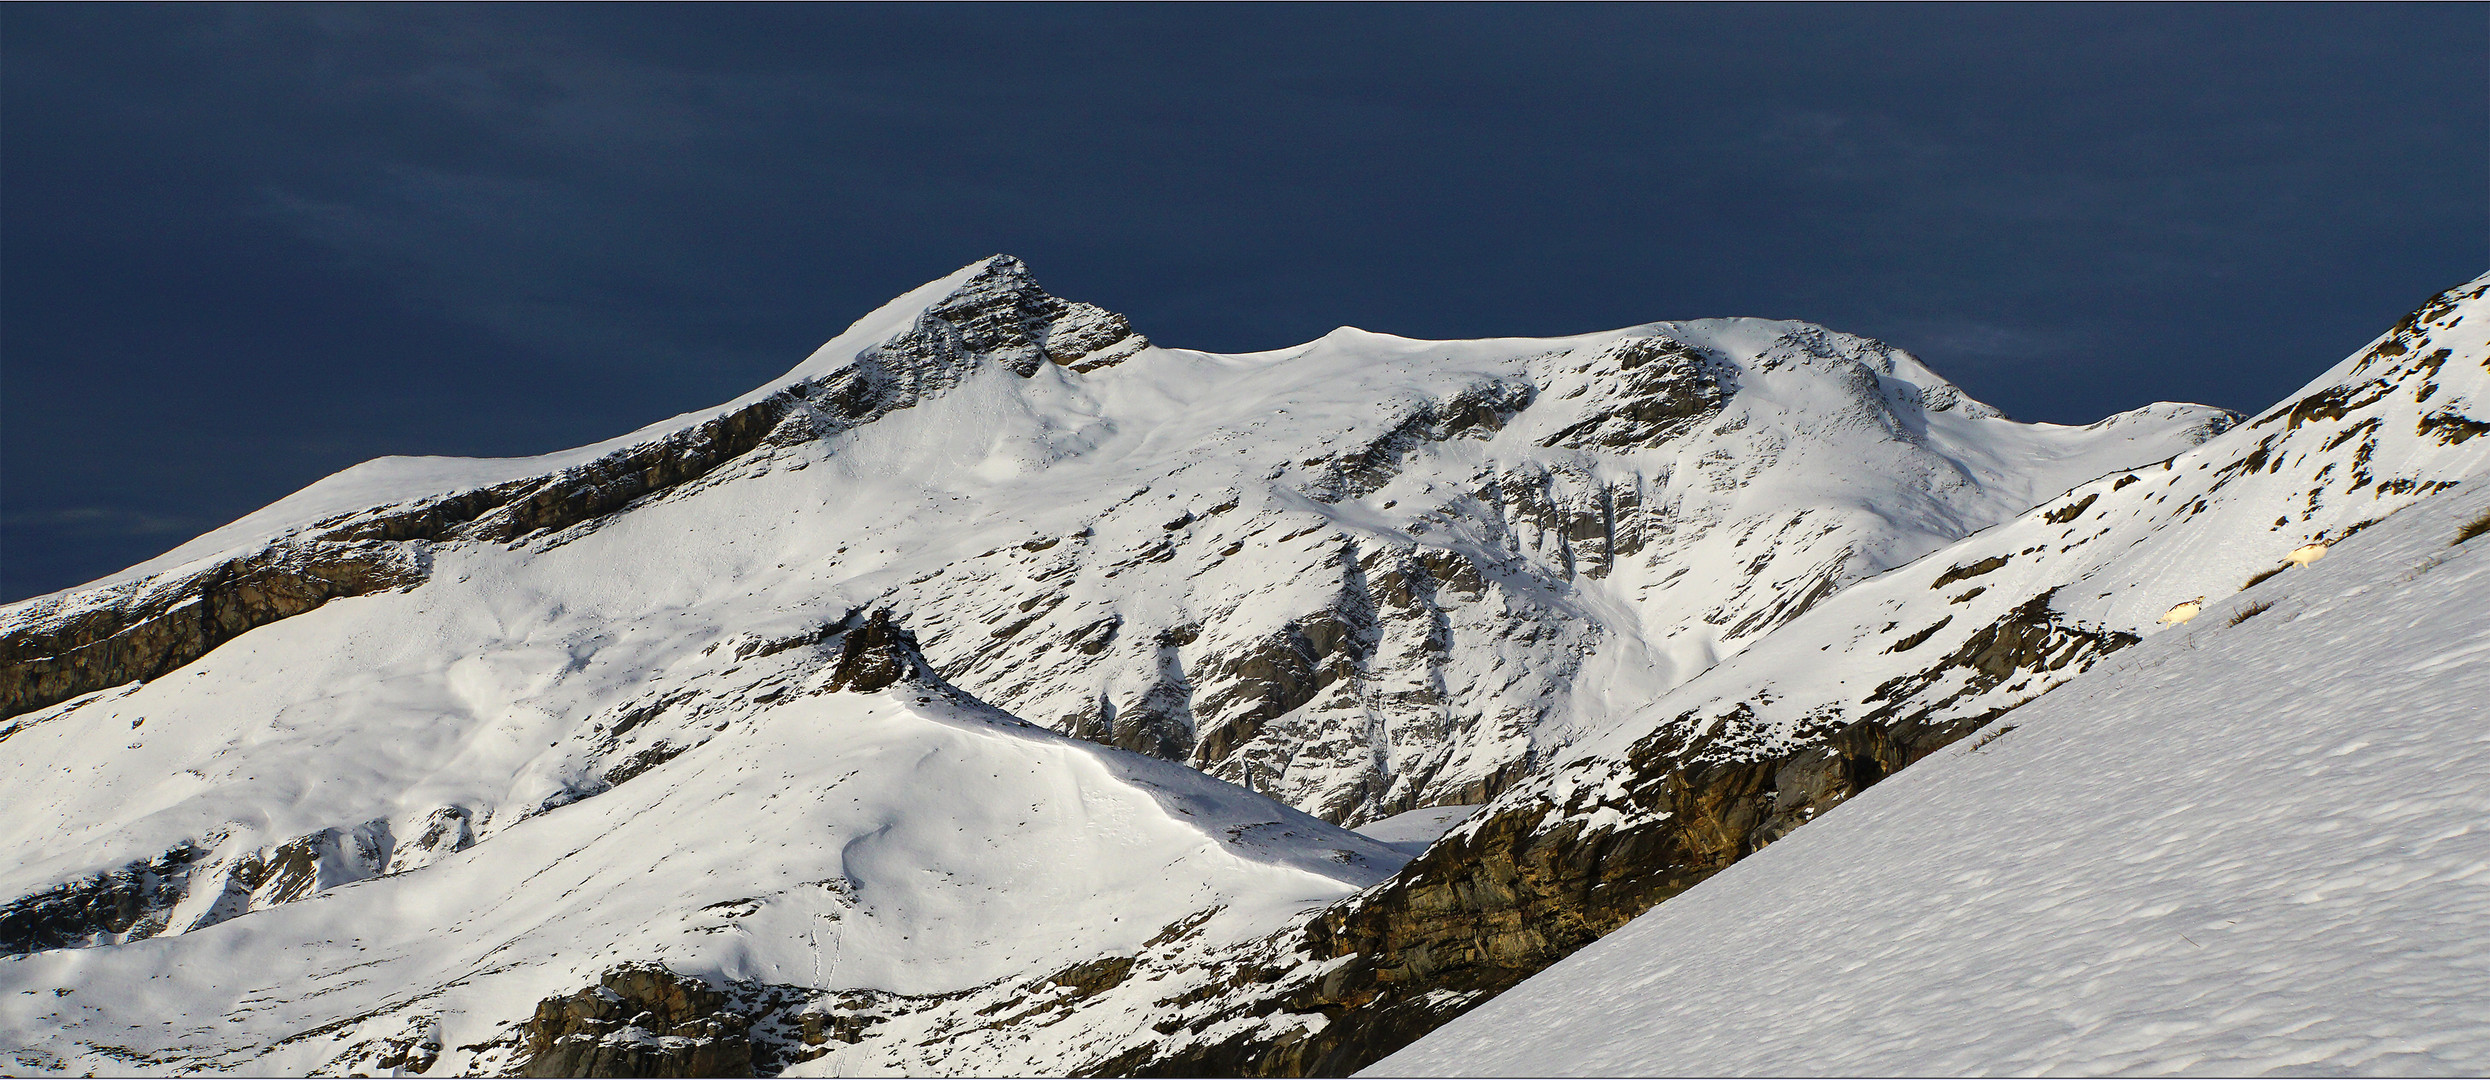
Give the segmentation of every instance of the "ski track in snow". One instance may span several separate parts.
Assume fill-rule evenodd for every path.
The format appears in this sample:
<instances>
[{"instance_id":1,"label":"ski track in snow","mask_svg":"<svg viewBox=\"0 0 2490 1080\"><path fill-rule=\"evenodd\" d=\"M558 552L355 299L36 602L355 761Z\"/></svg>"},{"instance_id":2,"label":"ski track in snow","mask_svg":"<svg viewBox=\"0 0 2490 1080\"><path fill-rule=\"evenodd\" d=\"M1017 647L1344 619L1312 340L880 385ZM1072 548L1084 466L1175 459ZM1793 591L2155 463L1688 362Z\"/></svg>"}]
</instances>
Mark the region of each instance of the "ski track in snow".
<instances>
[{"instance_id":1,"label":"ski track in snow","mask_svg":"<svg viewBox=\"0 0 2490 1080\"><path fill-rule=\"evenodd\" d=\"M2208 607L2193 624L2163 632L2007 718L2004 733L1965 741L1894 777L1360 1075L2481 1075L2490 1064L2490 712L2490 537L2450 548L2457 527L2490 507L2490 475L2479 476L2338 546L2325 560Z\"/></svg>"}]
</instances>

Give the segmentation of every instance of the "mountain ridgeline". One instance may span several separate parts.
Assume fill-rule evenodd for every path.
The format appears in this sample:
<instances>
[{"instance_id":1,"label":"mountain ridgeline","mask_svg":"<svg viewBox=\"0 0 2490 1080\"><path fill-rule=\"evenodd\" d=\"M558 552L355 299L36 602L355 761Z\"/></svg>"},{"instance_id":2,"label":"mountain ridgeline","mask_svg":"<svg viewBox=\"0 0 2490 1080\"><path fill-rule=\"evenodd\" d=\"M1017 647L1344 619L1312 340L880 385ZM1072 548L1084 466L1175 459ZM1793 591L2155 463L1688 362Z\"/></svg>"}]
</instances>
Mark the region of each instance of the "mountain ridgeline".
<instances>
[{"instance_id":1,"label":"mountain ridgeline","mask_svg":"<svg viewBox=\"0 0 2490 1080\"><path fill-rule=\"evenodd\" d=\"M599 1075L832 1072L1331 1075L1368 1065L1907 766L2141 641L2174 602L2238 591L2303 544L2341 540L2490 462L2490 347L2467 319L2490 281L2451 290L2266 414L2161 403L2078 428L2011 422L1889 345L1800 323L1745 319L1660 323L1567 338L1429 342L1345 328L1297 348L1230 356L1154 346L1120 316L1046 294L1018 261L998 255L900 297L751 395L598 445L527 460L387 458L349 470L121 575L0 609L0 718L15 864L0 876L0 944L14 990L0 1019L20 1070ZM1432 843L1388 839L1415 818L1459 822Z\"/></svg>"}]
</instances>

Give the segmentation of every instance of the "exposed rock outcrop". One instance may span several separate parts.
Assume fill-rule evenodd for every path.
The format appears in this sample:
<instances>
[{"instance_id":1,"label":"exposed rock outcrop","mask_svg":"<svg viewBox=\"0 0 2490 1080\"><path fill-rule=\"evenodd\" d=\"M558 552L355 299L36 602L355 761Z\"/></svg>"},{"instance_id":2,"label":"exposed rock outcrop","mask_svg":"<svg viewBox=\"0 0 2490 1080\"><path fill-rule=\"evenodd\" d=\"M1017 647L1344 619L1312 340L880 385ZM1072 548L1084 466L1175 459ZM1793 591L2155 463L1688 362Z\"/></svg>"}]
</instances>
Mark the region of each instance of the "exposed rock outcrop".
<instances>
[{"instance_id":1,"label":"exposed rock outcrop","mask_svg":"<svg viewBox=\"0 0 2490 1080\"><path fill-rule=\"evenodd\" d=\"M1427 444L1459 438L1486 439L1502 429L1514 415L1530 405L1536 394L1534 387L1519 381L1495 380L1473 384L1443 400L1423 401L1408 407L1380 433L1357 448L1304 463L1320 470L1306 491L1319 501L1334 502L1361 497L1381 488L1399 473L1410 456Z\"/></svg>"},{"instance_id":2,"label":"exposed rock outcrop","mask_svg":"<svg viewBox=\"0 0 2490 1080\"><path fill-rule=\"evenodd\" d=\"M387 820L375 820L355 826L324 829L261 849L241 850L202 870L215 884L209 890L213 898L182 930L194 930L221 923L253 911L299 900L328 888L381 875L390 864L394 844Z\"/></svg>"},{"instance_id":3,"label":"exposed rock outcrop","mask_svg":"<svg viewBox=\"0 0 2490 1080\"><path fill-rule=\"evenodd\" d=\"M421 831L411 838L393 845L386 862L387 873L401 873L423 868L470 847L475 841L475 814L466 807L453 805L436 809L425 822Z\"/></svg>"},{"instance_id":4,"label":"exposed rock outcrop","mask_svg":"<svg viewBox=\"0 0 2490 1080\"><path fill-rule=\"evenodd\" d=\"M889 609L877 609L857 628L845 632L827 689L868 693L880 690L902 680L930 676L915 641L906 629L893 622Z\"/></svg>"},{"instance_id":5,"label":"exposed rock outcrop","mask_svg":"<svg viewBox=\"0 0 2490 1080\"><path fill-rule=\"evenodd\" d=\"M1614 450L1654 444L1682 433L1718 411L1728 395L1722 365L1675 341L1654 337L1626 338L1603 350L1592 359L1595 365L1613 364L1618 375L1593 385L1591 402L1581 409L1582 418L1542 440L1542 446Z\"/></svg>"},{"instance_id":6,"label":"exposed rock outcrop","mask_svg":"<svg viewBox=\"0 0 2490 1080\"><path fill-rule=\"evenodd\" d=\"M733 1077L754 1075L749 1018L733 1009L729 994L658 965L628 965L604 972L594 987L543 1001L519 1032L522 1055L513 1071L528 1077Z\"/></svg>"},{"instance_id":7,"label":"exposed rock outcrop","mask_svg":"<svg viewBox=\"0 0 2490 1080\"><path fill-rule=\"evenodd\" d=\"M389 872L398 853L388 821L376 820L350 826L324 829L264 847L234 846L223 831L176 846L156 857L69 882L0 905L0 955L60 948L89 948L202 929L254 911L299 900L329 888ZM463 816L447 819L436 813L442 835L427 834L423 842L449 847L465 836ZM400 870L422 865L426 853L419 850Z\"/></svg>"},{"instance_id":8,"label":"exposed rock outcrop","mask_svg":"<svg viewBox=\"0 0 2490 1080\"><path fill-rule=\"evenodd\" d=\"M330 600L415 585L428 573L427 553L420 547L368 542L317 540L282 544L168 581L160 579L117 588L102 596L74 595L43 603L20 615L0 638L0 717L14 716L121 683L154 678L186 664L249 629L312 610Z\"/></svg>"},{"instance_id":9,"label":"exposed rock outcrop","mask_svg":"<svg viewBox=\"0 0 2490 1080\"><path fill-rule=\"evenodd\" d=\"M87 947L143 939L165 931L170 910L187 896L193 867L209 855L211 847L187 842L147 861L134 862L102 874L80 879L0 905L0 954L21 954L45 949Z\"/></svg>"}]
</instances>

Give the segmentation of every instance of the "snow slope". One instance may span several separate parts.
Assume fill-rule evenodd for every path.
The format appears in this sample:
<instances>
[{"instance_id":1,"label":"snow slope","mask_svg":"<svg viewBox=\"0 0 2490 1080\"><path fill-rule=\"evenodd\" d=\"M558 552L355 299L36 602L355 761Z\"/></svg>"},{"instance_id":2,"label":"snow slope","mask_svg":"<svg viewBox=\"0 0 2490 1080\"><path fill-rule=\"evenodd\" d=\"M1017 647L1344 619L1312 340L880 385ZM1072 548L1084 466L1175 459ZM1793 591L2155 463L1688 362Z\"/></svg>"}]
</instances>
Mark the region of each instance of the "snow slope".
<instances>
[{"instance_id":1,"label":"snow slope","mask_svg":"<svg viewBox=\"0 0 2490 1080\"><path fill-rule=\"evenodd\" d=\"M2490 537L2453 544L2463 523L2490 520L2490 474L2481 473L2339 544L2320 562L2209 602L2200 618L2117 655L1983 735L1912 768L1375 1066L1362 1075L2483 1074L2490 1059L2490 798L2478 781L2490 772Z\"/></svg>"}]
</instances>

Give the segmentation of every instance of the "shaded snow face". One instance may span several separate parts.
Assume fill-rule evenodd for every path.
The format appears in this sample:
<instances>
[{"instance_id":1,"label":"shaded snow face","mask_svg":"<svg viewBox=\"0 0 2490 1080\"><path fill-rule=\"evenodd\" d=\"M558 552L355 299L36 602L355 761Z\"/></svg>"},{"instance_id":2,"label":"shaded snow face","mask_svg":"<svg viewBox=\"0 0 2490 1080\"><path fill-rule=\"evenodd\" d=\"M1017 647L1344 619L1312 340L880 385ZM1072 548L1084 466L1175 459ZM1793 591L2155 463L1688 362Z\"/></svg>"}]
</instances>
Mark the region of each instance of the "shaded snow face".
<instances>
[{"instance_id":1,"label":"shaded snow face","mask_svg":"<svg viewBox=\"0 0 2490 1080\"><path fill-rule=\"evenodd\" d=\"M2478 1074L2490 1068L2490 1017L2483 1009L2490 803L2475 780L2490 771L2482 724L2490 676L2490 473L2480 473L2333 546L2324 560L2208 602L2202 616L2110 659L1980 736L1906 771L1368 1070L1368 1075L1729 1075L1788 1071L1876 1075L2209 1073Z\"/></svg>"}]
</instances>

